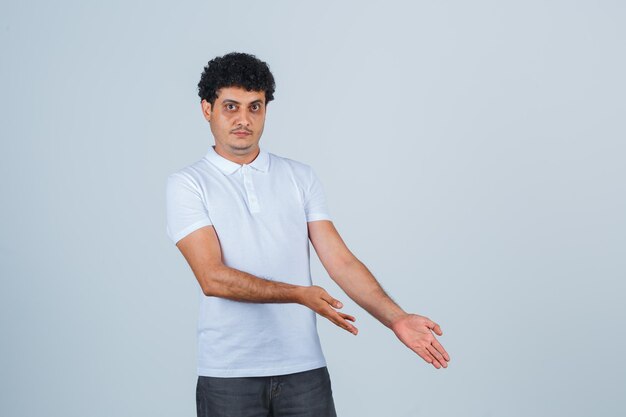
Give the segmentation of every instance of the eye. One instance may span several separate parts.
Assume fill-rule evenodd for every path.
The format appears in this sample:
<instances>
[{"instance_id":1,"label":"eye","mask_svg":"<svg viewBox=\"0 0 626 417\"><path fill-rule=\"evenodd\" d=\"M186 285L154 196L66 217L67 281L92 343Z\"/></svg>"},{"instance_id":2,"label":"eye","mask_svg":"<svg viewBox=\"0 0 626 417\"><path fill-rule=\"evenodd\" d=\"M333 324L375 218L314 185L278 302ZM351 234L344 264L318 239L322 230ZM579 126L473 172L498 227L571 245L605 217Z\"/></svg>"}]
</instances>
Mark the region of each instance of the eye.
<instances>
[{"instance_id":1,"label":"eye","mask_svg":"<svg viewBox=\"0 0 626 417\"><path fill-rule=\"evenodd\" d=\"M258 103L256 103L251 106L251 110L255 112L260 110L261 109L261 105Z\"/></svg>"},{"instance_id":2,"label":"eye","mask_svg":"<svg viewBox=\"0 0 626 417\"><path fill-rule=\"evenodd\" d=\"M227 103L225 106L226 110L231 111L236 110L237 106L235 104L231 103Z\"/></svg>"}]
</instances>

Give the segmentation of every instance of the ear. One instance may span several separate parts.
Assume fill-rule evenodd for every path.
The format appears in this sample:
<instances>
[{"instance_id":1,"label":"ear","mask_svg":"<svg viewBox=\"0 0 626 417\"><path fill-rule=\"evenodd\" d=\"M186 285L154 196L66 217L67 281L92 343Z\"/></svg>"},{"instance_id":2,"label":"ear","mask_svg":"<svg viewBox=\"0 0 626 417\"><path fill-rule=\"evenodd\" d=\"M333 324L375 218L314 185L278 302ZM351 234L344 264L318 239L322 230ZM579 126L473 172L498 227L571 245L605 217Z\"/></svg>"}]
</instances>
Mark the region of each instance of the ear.
<instances>
[{"instance_id":1,"label":"ear","mask_svg":"<svg viewBox=\"0 0 626 417\"><path fill-rule=\"evenodd\" d=\"M203 115L208 122L210 123L211 116L212 110L211 104L206 100L202 99L201 103L201 107Z\"/></svg>"}]
</instances>

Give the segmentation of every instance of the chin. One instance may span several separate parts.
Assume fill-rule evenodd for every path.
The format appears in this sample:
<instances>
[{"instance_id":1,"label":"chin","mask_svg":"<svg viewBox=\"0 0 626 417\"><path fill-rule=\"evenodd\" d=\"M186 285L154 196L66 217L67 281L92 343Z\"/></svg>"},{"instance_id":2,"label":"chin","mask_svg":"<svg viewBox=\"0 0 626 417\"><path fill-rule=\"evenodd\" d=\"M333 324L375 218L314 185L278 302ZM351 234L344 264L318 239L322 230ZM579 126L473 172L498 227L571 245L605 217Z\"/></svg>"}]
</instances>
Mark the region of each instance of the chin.
<instances>
[{"instance_id":1,"label":"chin","mask_svg":"<svg viewBox=\"0 0 626 417\"><path fill-rule=\"evenodd\" d=\"M245 144L237 143L233 143L229 145L232 149L241 150L248 150L255 147L255 143L249 143Z\"/></svg>"}]
</instances>

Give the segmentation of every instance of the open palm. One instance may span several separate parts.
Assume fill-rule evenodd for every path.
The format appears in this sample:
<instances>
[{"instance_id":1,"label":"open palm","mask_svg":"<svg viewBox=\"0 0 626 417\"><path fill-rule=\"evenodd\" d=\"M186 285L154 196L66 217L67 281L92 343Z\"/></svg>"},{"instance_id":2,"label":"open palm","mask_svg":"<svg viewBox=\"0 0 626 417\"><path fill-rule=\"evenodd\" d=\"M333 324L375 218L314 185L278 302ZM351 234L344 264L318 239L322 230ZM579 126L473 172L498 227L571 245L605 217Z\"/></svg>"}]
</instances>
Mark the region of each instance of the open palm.
<instances>
[{"instance_id":1,"label":"open palm","mask_svg":"<svg viewBox=\"0 0 626 417\"><path fill-rule=\"evenodd\" d=\"M438 369L442 367L447 368L450 357L433 333L433 331L440 336L443 334L438 324L426 317L415 314L407 314L395 320L391 325L391 328L399 339L410 349L416 353L427 362L432 364Z\"/></svg>"}]
</instances>

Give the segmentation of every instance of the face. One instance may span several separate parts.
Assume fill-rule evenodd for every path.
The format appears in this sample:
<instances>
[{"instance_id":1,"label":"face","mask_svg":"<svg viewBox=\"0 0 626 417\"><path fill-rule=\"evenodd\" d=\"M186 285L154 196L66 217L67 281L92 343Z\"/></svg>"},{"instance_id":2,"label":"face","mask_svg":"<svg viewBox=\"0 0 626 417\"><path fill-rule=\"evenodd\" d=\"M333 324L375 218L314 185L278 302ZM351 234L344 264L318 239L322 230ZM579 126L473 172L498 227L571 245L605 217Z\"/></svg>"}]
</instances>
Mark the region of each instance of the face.
<instances>
[{"instance_id":1,"label":"face","mask_svg":"<svg viewBox=\"0 0 626 417\"><path fill-rule=\"evenodd\" d=\"M248 91L239 87L226 87L219 90L213 107L207 100L202 100L202 107L204 116L209 123L218 148L234 155L241 156L257 152L258 144L263 131L266 113L265 93L261 91Z\"/></svg>"}]
</instances>

